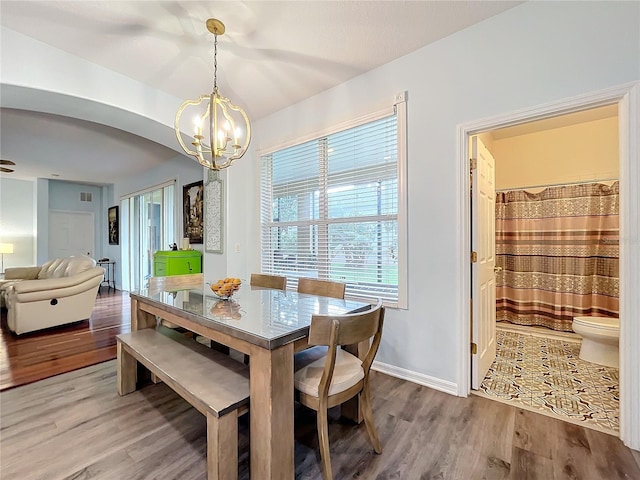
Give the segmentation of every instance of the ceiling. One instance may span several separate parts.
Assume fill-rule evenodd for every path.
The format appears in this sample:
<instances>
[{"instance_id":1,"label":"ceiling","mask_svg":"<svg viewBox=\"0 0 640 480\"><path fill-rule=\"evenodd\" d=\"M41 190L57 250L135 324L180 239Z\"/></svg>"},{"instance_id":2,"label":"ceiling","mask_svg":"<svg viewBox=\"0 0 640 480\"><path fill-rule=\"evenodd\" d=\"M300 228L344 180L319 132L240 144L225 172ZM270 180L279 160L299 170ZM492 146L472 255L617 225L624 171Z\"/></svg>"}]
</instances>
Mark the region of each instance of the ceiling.
<instances>
[{"instance_id":1,"label":"ceiling","mask_svg":"<svg viewBox=\"0 0 640 480\"><path fill-rule=\"evenodd\" d=\"M226 24L226 33L218 39L218 81L221 93L244 107L252 120L261 118L522 3L518 1L240 1L2 1L0 5L0 23L5 27L29 36L182 99L195 98L211 90L213 36L205 29L206 18L217 17ZM113 128L58 116L3 109L1 158L16 161L14 178L50 177L55 172L63 179L96 183L112 183L175 156L175 151ZM45 135L28 135L37 126Z\"/></svg>"}]
</instances>

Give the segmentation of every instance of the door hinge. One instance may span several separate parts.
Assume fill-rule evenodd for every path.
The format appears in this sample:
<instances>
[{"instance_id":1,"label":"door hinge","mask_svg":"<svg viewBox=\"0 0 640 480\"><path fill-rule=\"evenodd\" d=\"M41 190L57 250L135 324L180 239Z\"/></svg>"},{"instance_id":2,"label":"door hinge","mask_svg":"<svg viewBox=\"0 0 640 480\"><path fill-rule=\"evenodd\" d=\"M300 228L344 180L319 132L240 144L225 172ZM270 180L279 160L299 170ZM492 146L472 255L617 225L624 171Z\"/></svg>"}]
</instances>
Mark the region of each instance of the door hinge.
<instances>
[{"instance_id":1,"label":"door hinge","mask_svg":"<svg viewBox=\"0 0 640 480\"><path fill-rule=\"evenodd\" d=\"M477 159L475 158L470 158L470 171L476 170L477 168Z\"/></svg>"},{"instance_id":2,"label":"door hinge","mask_svg":"<svg viewBox=\"0 0 640 480\"><path fill-rule=\"evenodd\" d=\"M471 263L476 263L477 261L477 252L473 251L471 253L470 260L471 258Z\"/></svg>"},{"instance_id":3,"label":"door hinge","mask_svg":"<svg viewBox=\"0 0 640 480\"><path fill-rule=\"evenodd\" d=\"M471 354L477 354L477 344L475 343L471 343Z\"/></svg>"}]
</instances>

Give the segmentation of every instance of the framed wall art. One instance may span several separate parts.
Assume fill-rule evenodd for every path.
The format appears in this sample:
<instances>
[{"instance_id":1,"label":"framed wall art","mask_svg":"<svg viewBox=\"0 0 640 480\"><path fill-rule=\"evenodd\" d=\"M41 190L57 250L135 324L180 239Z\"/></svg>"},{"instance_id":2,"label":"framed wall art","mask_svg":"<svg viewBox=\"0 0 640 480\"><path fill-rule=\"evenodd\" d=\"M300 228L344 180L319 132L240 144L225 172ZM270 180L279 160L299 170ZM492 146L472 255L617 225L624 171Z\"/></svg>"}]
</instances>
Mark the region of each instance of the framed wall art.
<instances>
[{"instance_id":1,"label":"framed wall art","mask_svg":"<svg viewBox=\"0 0 640 480\"><path fill-rule=\"evenodd\" d=\"M113 206L108 209L108 231L109 245L119 245L119 207L117 206Z\"/></svg>"},{"instance_id":2,"label":"framed wall art","mask_svg":"<svg viewBox=\"0 0 640 480\"><path fill-rule=\"evenodd\" d=\"M223 236L224 186L223 181L219 177L218 172L209 170L205 187L205 251L215 253L223 253Z\"/></svg>"},{"instance_id":3,"label":"framed wall art","mask_svg":"<svg viewBox=\"0 0 640 480\"><path fill-rule=\"evenodd\" d=\"M190 244L203 244L204 219L203 215L204 203L203 181L200 181L189 184L183 186L183 238L189 238Z\"/></svg>"}]
</instances>

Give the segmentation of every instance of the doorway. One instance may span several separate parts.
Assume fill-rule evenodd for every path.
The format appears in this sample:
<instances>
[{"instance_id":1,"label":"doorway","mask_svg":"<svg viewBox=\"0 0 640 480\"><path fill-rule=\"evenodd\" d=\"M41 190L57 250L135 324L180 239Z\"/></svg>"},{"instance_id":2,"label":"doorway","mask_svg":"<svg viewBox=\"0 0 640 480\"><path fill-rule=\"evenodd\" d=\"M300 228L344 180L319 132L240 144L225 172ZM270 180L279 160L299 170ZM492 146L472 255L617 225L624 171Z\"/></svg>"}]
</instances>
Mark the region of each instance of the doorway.
<instances>
[{"instance_id":1,"label":"doorway","mask_svg":"<svg viewBox=\"0 0 640 480\"><path fill-rule=\"evenodd\" d=\"M52 209L49 214L49 247L48 258L50 259L81 255L85 255L93 257L95 238L94 227L94 214L90 212L56 211Z\"/></svg>"},{"instance_id":2,"label":"doorway","mask_svg":"<svg viewBox=\"0 0 640 480\"><path fill-rule=\"evenodd\" d=\"M620 256L624 260L620 266L620 289L621 293L620 316L621 331L626 341L620 345L620 382L621 386L620 405L620 437L626 445L632 448L640 448L640 387L640 321L637 316L640 311L640 297L623 293L640 291L640 277L635 273L640 267L640 251L635 247L640 236L640 226L632 220L640 215L640 193L633 187L640 183L640 170L636 164L640 143L637 132L638 119L640 114L640 82L628 84L530 109L463 124L458 127L458 177L460 236L457 270L460 288L459 295L460 320L458 387L459 396L467 396L471 389L471 330L471 312L468 304L471 293L471 266L468 255L471 250L470 231L471 206L469 200L469 140L471 136L499 128L518 125L528 122L617 103L620 114L620 210L622 214L620 229Z\"/></svg>"},{"instance_id":3,"label":"doorway","mask_svg":"<svg viewBox=\"0 0 640 480\"><path fill-rule=\"evenodd\" d=\"M477 248L481 242L471 240L478 257L472 268L474 284L483 277L475 272L486 270L491 281L480 282L479 287L491 285L491 295L479 295L485 288L472 289L474 299L487 297L497 314L495 345L480 341L488 348L471 359L495 352L477 377L473 372L477 362L471 365L474 393L594 429L617 434L619 411L618 367L590 363L579 358L581 338L571 331L573 318L579 316L595 316L618 318L618 217L619 148L617 104L605 106L486 132L470 140L478 166L473 174L481 177L491 171L487 166L495 165L495 174L488 185L495 185L488 208L496 216L472 225L472 238L489 239L490 248ZM473 192L472 218L477 219L475 202L487 202L486 196ZM475 308L473 319L482 319L482 308ZM496 261L485 268L484 259ZM480 179L472 185L482 190ZM486 256L481 251L495 252Z\"/></svg>"}]
</instances>

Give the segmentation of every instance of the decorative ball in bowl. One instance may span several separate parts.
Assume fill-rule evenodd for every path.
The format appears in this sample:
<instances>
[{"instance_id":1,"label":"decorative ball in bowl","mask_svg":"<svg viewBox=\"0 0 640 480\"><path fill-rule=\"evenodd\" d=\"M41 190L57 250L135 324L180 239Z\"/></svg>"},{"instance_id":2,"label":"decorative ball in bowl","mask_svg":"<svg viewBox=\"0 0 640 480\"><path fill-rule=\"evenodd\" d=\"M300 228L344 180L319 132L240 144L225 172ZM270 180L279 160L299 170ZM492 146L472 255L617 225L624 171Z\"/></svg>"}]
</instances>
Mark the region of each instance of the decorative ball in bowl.
<instances>
[{"instance_id":1,"label":"decorative ball in bowl","mask_svg":"<svg viewBox=\"0 0 640 480\"><path fill-rule=\"evenodd\" d=\"M231 298L236 291L240 288L241 284L241 279L232 277L227 277L227 278L218 280L218 281L209 284L211 289L215 296L221 299L226 300Z\"/></svg>"}]
</instances>

